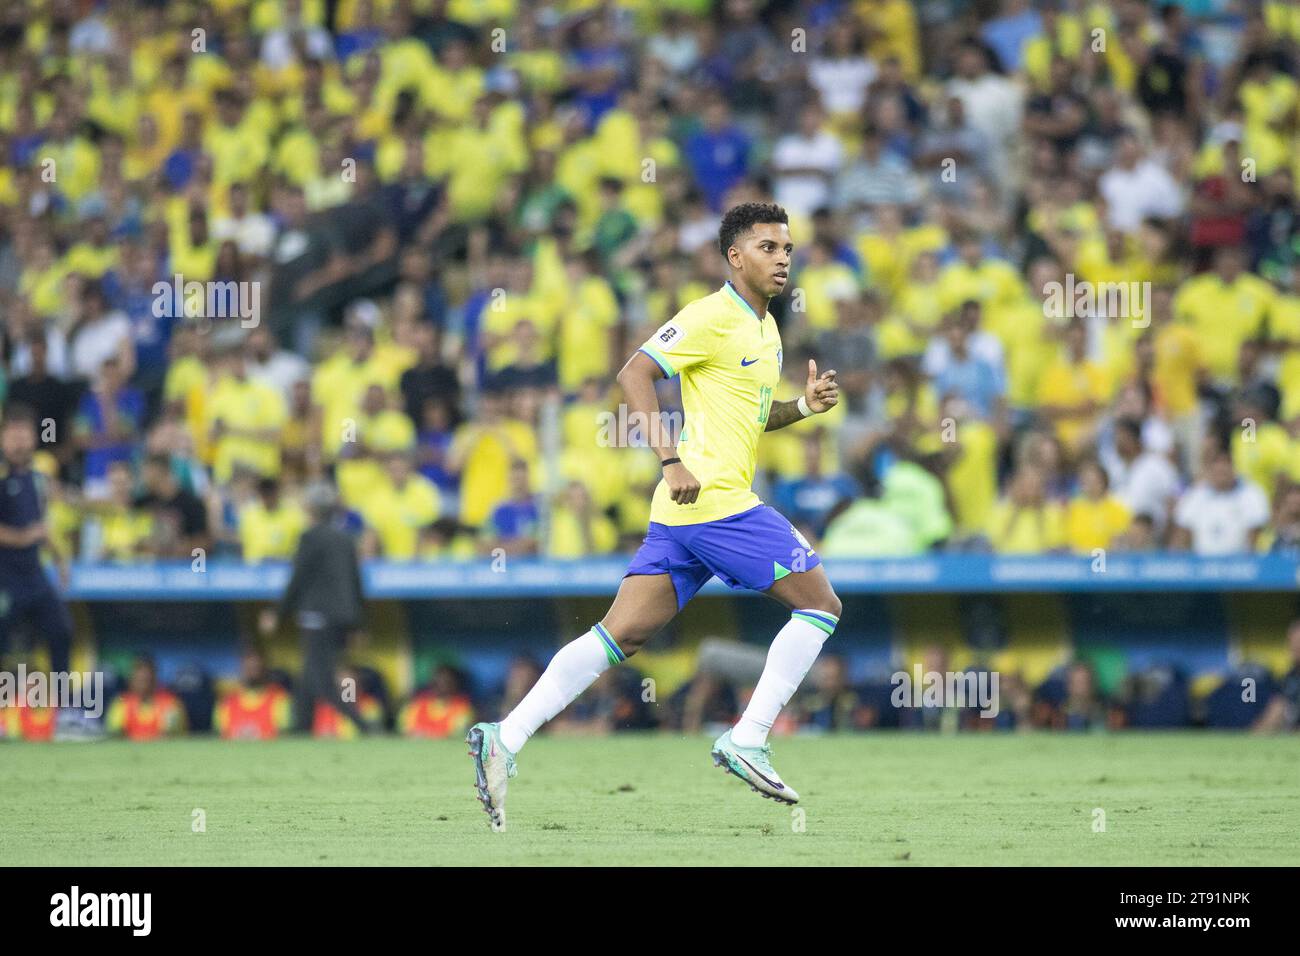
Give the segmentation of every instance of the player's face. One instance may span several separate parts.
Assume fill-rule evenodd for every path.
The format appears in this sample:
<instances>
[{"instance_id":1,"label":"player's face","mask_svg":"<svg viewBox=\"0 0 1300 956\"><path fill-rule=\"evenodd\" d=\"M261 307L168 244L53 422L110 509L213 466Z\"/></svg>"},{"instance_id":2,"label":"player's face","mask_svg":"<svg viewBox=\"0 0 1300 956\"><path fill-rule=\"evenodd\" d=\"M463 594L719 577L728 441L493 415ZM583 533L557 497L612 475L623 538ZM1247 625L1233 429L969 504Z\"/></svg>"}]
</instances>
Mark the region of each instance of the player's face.
<instances>
[{"instance_id":1,"label":"player's face","mask_svg":"<svg viewBox=\"0 0 1300 956\"><path fill-rule=\"evenodd\" d=\"M775 223L760 223L753 226L751 231L739 239L733 247L735 254L730 257L731 264L739 279L745 282L752 290L769 298L779 295L786 286L793 247L787 225Z\"/></svg>"},{"instance_id":2,"label":"player's face","mask_svg":"<svg viewBox=\"0 0 1300 956\"><path fill-rule=\"evenodd\" d=\"M29 462L34 452L35 444L35 431L30 424L23 422L13 422L6 425L0 433L0 450L9 462L20 465L24 465Z\"/></svg>"}]
</instances>

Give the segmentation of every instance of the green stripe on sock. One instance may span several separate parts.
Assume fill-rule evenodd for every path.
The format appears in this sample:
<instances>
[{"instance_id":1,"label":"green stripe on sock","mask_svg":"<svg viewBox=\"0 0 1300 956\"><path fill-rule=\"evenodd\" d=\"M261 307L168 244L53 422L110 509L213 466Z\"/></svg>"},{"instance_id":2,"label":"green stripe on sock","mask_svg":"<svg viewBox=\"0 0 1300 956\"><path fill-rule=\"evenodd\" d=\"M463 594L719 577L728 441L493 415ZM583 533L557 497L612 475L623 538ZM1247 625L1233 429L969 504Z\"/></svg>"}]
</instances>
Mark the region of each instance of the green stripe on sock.
<instances>
[{"instance_id":1,"label":"green stripe on sock","mask_svg":"<svg viewBox=\"0 0 1300 956\"><path fill-rule=\"evenodd\" d=\"M829 635L833 633L835 629L833 625L819 618L798 612L793 612L792 617L814 625Z\"/></svg>"},{"instance_id":2,"label":"green stripe on sock","mask_svg":"<svg viewBox=\"0 0 1300 956\"><path fill-rule=\"evenodd\" d=\"M796 609L793 613L801 614L812 617L834 626L838 624L839 618L827 612L804 609Z\"/></svg>"},{"instance_id":3,"label":"green stripe on sock","mask_svg":"<svg viewBox=\"0 0 1300 956\"><path fill-rule=\"evenodd\" d=\"M622 662L625 658L616 643L604 628L600 624L596 624L593 628L604 644L606 654L612 666Z\"/></svg>"}]
</instances>

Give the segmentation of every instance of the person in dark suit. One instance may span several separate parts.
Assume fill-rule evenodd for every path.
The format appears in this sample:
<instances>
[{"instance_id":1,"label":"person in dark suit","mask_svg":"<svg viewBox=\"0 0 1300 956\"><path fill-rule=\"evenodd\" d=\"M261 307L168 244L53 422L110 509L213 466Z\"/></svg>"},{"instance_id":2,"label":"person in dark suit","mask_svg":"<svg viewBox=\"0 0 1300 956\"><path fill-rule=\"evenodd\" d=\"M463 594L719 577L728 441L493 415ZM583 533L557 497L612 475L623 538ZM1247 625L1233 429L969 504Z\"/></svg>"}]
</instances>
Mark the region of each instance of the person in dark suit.
<instances>
[{"instance_id":1,"label":"person in dark suit","mask_svg":"<svg viewBox=\"0 0 1300 956\"><path fill-rule=\"evenodd\" d=\"M263 635L276 631L281 622L296 617L302 642L303 671L295 701L295 729L310 731L317 702L324 702L352 720L363 733L374 729L361 715L354 698L341 694L337 677L338 662L349 634L360 628L365 608L357 549L353 536L336 524L337 500L333 487L323 483L307 489L306 503L313 525L301 536L293 564L291 578L277 608L266 608L258 621Z\"/></svg>"}]
</instances>

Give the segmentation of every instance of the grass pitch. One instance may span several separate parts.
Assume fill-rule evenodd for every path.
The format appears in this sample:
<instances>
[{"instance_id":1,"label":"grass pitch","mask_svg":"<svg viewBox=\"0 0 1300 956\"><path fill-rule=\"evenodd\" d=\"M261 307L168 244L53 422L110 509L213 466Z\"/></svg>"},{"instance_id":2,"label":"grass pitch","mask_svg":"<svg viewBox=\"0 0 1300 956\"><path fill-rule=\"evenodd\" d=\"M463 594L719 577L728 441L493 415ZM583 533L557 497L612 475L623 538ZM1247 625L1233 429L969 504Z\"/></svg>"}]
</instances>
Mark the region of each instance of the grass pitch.
<instances>
[{"instance_id":1,"label":"grass pitch","mask_svg":"<svg viewBox=\"0 0 1300 956\"><path fill-rule=\"evenodd\" d=\"M775 764L801 793L803 816L757 795L710 763L708 738L628 735L595 739L536 739L520 758L520 776L511 782L507 834L493 834L473 794L471 763L460 741L432 743L387 739L341 742L230 743L206 738L151 744L0 745L0 861L9 865L402 865L481 864L936 865L940 864L1151 865L1295 865L1300 862L1300 749L1296 739L1190 734L941 737L899 734L777 740ZM1105 832L1093 832L1096 808L1104 811ZM206 832L193 831L201 810Z\"/></svg>"}]
</instances>

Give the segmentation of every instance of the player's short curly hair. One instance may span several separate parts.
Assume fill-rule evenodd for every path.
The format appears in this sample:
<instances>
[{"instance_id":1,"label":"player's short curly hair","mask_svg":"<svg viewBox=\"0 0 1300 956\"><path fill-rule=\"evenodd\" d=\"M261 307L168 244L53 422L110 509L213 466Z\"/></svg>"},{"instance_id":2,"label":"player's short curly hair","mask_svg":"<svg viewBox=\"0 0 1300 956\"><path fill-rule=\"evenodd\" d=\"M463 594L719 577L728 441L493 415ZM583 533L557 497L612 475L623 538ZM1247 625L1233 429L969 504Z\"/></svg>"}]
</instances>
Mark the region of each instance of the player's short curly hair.
<instances>
[{"instance_id":1,"label":"player's short curly hair","mask_svg":"<svg viewBox=\"0 0 1300 956\"><path fill-rule=\"evenodd\" d=\"M788 224L788 215L784 208L774 203L765 203L751 202L737 205L727 210L722 219L719 230L719 250L725 259L729 249L739 237L751 230L755 224Z\"/></svg>"}]
</instances>

